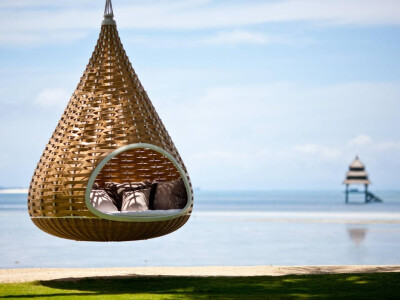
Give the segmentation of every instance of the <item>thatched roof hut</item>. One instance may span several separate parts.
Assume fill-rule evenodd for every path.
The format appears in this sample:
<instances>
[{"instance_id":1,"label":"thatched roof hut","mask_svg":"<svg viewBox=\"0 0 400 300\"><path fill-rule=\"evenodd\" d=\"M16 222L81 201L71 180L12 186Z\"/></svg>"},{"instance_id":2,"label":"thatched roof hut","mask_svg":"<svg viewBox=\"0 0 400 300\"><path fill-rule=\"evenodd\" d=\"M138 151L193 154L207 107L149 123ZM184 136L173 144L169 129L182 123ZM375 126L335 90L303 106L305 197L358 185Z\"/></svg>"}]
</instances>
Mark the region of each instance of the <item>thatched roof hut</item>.
<instances>
[{"instance_id":1,"label":"thatched roof hut","mask_svg":"<svg viewBox=\"0 0 400 300\"><path fill-rule=\"evenodd\" d=\"M349 166L349 170L346 174L346 179L342 183L347 185L354 184L360 184L367 185L371 184L370 180L368 178L368 174L365 170L365 166L359 159L357 155L355 159Z\"/></svg>"}]
</instances>

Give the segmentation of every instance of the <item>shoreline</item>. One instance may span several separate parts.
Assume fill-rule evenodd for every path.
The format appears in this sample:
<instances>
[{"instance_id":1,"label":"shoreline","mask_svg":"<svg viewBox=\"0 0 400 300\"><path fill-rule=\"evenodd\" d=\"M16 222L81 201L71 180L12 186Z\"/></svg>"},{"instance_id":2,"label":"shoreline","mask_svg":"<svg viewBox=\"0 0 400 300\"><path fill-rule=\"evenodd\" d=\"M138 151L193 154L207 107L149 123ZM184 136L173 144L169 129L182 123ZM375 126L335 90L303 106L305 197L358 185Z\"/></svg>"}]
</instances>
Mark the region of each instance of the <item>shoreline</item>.
<instances>
[{"instance_id":1,"label":"shoreline","mask_svg":"<svg viewBox=\"0 0 400 300\"><path fill-rule=\"evenodd\" d=\"M5 188L7 189L0 189L0 194L28 194L28 189L26 188L13 188L9 189Z\"/></svg>"},{"instance_id":2,"label":"shoreline","mask_svg":"<svg viewBox=\"0 0 400 300\"><path fill-rule=\"evenodd\" d=\"M119 268L40 268L18 269L0 269L0 283L11 283L54 280L70 280L88 278L101 278L120 277L125 278L141 276L173 276L196 277L236 277L269 276L301 275L322 274L337 274L360 273L375 273L400 272L400 265L339 265L335 266L215 266L193 267L141 267Z\"/></svg>"}]
</instances>

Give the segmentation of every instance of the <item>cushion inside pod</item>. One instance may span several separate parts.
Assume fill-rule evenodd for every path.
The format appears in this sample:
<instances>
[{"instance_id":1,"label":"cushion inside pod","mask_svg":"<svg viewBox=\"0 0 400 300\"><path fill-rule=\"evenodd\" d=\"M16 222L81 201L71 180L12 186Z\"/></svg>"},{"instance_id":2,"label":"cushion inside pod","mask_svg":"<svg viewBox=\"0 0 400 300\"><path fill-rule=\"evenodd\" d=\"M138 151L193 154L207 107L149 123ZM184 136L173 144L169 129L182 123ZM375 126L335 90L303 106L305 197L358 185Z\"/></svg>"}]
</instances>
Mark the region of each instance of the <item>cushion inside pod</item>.
<instances>
[{"instance_id":1,"label":"cushion inside pod","mask_svg":"<svg viewBox=\"0 0 400 300\"><path fill-rule=\"evenodd\" d=\"M95 208L101 211L110 213L118 211L123 212L141 212L151 210L164 210L183 209L187 203L187 192L182 177L178 180L172 181L155 181L152 183L147 180L140 182L123 183L111 182L106 182L103 189L98 185L94 186L91 194L92 204ZM93 199L96 196L102 198L95 203ZM98 191L94 189L98 187Z\"/></svg>"},{"instance_id":2,"label":"cushion inside pod","mask_svg":"<svg viewBox=\"0 0 400 300\"><path fill-rule=\"evenodd\" d=\"M176 213L178 213L182 210L180 209L174 209L170 210L156 210L138 211L134 212L130 211L124 212L119 212L109 213L110 215L117 216L161 216L170 215Z\"/></svg>"},{"instance_id":3,"label":"cushion inside pod","mask_svg":"<svg viewBox=\"0 0 400 300\"><path fill-rule=\"evenodd\" d=\"M144 211L148 210L150 192L151 188L148 188L144 189L131 191L127 191L123 193L123 198L121 212L129 212L129 211L133 212Z\"/></svg>"},{"instance_id":4,"label":"cushion inside pod","mask_svg":"<svg viewBox=\"0 0 400 300\"><path fill-rule=\"evenodd\" d=\"M90 194L91 203L93 207L102 212L107 213L117 212L118 208L114 205L113 201L107 193L103 190L92 190Z\"/></svg>"},{"instance_id":5,"label":"cushion inside pod","mask_svg":"<svg viewBox=\"0 0 400 300\"><path fill-rule=\"evenodd\" d=\"M157 186L154 199L154 209L157 210L183 209L187 203L187 194L185 186L183 180L179 178L179 180L163 182L157 182Z\"/></svg>"},{"instance_id":6,"label":"cushion inside pod","mask_svg":"<svg viewBox=\"0 0 400 300\"><path fill-rule=\"evenodd\" d=\"M105 190L108 194L113 200L113 202L118 209L121 210L122 206L123 198L123 194L128 191L134 191L148 188L152 185L150 181L144 181L142 182L122 183L110 182L106 182L105 185Z\"/></svg>"}]
</instances>

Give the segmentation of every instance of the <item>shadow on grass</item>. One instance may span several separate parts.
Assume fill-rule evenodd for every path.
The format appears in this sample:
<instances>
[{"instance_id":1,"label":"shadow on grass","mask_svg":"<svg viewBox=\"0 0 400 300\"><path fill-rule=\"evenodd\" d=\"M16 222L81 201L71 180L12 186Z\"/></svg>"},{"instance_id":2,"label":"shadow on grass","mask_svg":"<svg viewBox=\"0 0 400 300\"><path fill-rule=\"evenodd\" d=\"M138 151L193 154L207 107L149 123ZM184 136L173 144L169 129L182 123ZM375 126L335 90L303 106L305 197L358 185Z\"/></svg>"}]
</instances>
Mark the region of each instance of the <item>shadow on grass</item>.
<instances>
[{"instance_id":1,"label":"shadow on grass","mask_svg":"<svg viewBox=\"0 0 400 300\"><path fill-rule=\"evenodd\" d=\"M308 298L323 299L396 299L400 294L400 273L373 273L371 274L339 274L307 275L295 275L275 277L264 276L256 277L193 277L149 276L118 277L75 279L63 279L30 283L8 284L14 286L15 293L10 289L3 290L6 284L0 286L0 298L16 298L61 297L88 298L101 296L101 299L170 299L289 299Z\"/></svg>"}]
</instances>

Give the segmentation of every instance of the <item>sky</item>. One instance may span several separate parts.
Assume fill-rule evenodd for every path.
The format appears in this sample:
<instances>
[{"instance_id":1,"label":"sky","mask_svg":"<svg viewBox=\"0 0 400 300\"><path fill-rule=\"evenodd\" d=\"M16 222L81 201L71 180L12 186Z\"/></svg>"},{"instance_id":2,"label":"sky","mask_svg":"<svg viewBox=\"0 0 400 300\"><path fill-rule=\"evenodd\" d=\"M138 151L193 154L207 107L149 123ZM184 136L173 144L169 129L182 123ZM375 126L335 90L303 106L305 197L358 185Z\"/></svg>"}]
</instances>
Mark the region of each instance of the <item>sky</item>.
<instances>
[{"instance_id":1,"label":"sky","mask_svg":"<svg viewBox=\"0 0 400 300\"><path fill-rule=\"evenodd\" d=\"M206 190L296 190L343 189L342 182L349 165L356 155L365 163L375 190L400 189L400 0L270 0L266 1L212 0L113 0L114 12L121 40L134 68L186 164L194 187ZM37 163L90 58L98 37L105 0L58 1L42 0L0 0L0 124L0 187L28 187Z\"/></svg>"}]
</instances>

